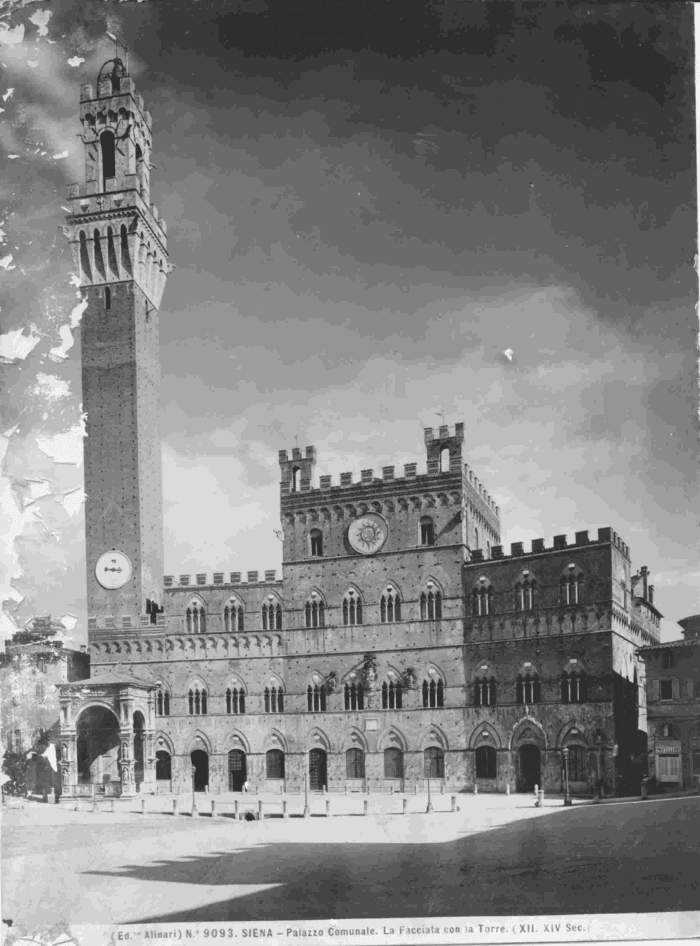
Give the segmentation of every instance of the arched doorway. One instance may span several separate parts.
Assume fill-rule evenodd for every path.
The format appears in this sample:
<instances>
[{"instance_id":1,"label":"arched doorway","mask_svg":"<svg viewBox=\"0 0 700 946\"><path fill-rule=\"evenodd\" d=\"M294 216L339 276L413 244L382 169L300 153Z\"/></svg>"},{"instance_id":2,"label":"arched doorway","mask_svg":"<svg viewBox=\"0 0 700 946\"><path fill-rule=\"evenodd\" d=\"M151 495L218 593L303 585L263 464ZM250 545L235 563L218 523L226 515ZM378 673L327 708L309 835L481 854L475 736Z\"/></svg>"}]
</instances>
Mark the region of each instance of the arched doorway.
<instances>
[{"instance_id":1,"label":"arched doorway","mask_svg":"<svg viewBox=\"0 0 700 946\"><path fill-rule=\"evenodd\" d=\"M144 779L144 732L145 722L143 714L137 710L133 715L134 745L134 779L137 792L140 790L140 786Z\"/></svg>"},{"instance_id":2,"label":"arched doorway","mask_svg":"<svg viewBox=\"0 0 700 946\"><path fill-rule=\"evenodd\" d=\"M518 758L519 790L525 792L529 792L533 791L535 785L541 786L541 755L540 750L536 745L530 744L525 744L520 747L518 751Z\"/></svg>"},{"instance_id":3,"label":"arched doorway","mask_svg":"<svg viewBox=\"0 0 700 946\"><path fill-rule=\"evenodd\" d=\"M310 789L313 791L322 791L327 784L327 756L325 750L318 748L313 748L309 754L309 769Z\"/></svg>"},{"instance_id":4,"label":"arched doorway","mask_svg":"<svg viewBox=\"0 0 700 946\"><path fill-rule=\"evenodd\" d=\"M119 723L115 714L108 707L89 707L82 712L77 721L77 774L79 783L93 783L118 782L121 778L118 765L120 744L119 735Z\"/></svg>"},{"instance_id":5,"label":"arched doorway","mask_svg":"<svg viewBox=\"0 0 700 946\"><path fill-rule=\"evenodd\" d=\"M194 769L194 790L200 792L204 792L208 786L209 778L209 760L207 752L201 749L196 749L191 754L191 762Z\"/></svg>"},{"instance_id":6,"label":"arched doorway","mask_svg":"<svg viewBox=\"0 0 700 946\"><path fill-rule=\"evenodd\" d=\"M242 792L244 784L247 780L247 761L245 752L241 750L235 749L228 752L228 779L229 791L236 792Z\"/></svg>"},{"instance_id":7,"label":"arched doorway","mask_svg":"<svg viewBox=\"0 0 700 946\"><path fill-rule=\"evenodd\" d=\"M165 750L158 750L156 753L156 781L170 781L172 776L171 773L172 769L171 764L171 756L169 752Z\"/></svg>"}]
</instances>

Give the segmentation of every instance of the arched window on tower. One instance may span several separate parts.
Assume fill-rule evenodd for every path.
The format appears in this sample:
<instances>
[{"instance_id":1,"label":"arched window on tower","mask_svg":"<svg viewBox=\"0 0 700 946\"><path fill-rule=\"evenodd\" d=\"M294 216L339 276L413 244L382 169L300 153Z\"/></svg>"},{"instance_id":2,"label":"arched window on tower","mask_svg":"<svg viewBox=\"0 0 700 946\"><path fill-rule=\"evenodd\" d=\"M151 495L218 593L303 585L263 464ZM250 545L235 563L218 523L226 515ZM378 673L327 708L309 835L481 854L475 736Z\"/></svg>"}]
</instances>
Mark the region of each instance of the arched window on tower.
<instances>
[{"instance_id":1,"label":"arched window on tower","mask_svg":"<svg viewBox=\"0 0 700 946\"><path fill-rule=\"evenodd\" d=\"M267 713L284 713L284 694L282 686L278 684L270 684L264 688L264 711Z\"/></svg>"},{"instance_id":2,"label":"arched window on tower","mask_svg":"<svg viewBox=\"0 0 700 946\"><path fill-rule=\"evenodd\" d=\"M106 181L115 177L116 173L115 138L113 132L109 130L105 130L100 136L100 142L102 163L103 179L103 190L107 189Z\"/></svg>"},{"instance_id":3,"label":"arched window on tower","mask_svg":"<svg viewBox=\"0 0 700 946\"><path fill-rule=\"evenodd\" d=\"M186 629L188 633L204 633L206 630L206 613L203 605L200 601L192 600L186 610Z\"/></svg>"},{"instance_id":4,"label":"arched window on tower","mask_svg":"<svg viewBox=\"0 0 700 946\"><path fill-rule=\"evenodd\" d=\"M226 710L227 714L245 714L245 691L242 685L238 683L233 683L228 686L226 692Z\"/></svg>"},{"instance_id":5,"label":"arched window on tower","mask_svg":"<svg viewBox=\"0 0 700 946\"><path fill-rule=\"evenodd\" d=\"M206 688L200 681L196 681L190 687L188 693L188 707L190 715L207 715L207 692Z\"/></svg>"},{"instance_id":6,"label":"arched window on tower","mask_svg":"<svg viewBox=\"0 0 700 946\"><path fill-rule=\"evenodd\" d=\"M429 582L428 591L421 594L420 601L420 611L422 620L438 620L442 618L442 598L440 590L435 588Z\"/></svg>"},{"instance_id":7,"label":"arched window on tower","mask_svg":"<svg viewBox=\"0 0 700 946\"><path fill-rule=\"evenodd\" d=\"M380 617L381 623L395 623L401 621L401 601L398 592L392 586L388 586L385 593L380 600Z\"/></svg>"},{"instance_id":8,"label":"arched window on tower","mask_svg":"<svg viewBox=\"0 0 700 946\"><path fill-rule=\"evenodd\" d=\"M296 466L292 468L291 475L291 492L298 492L300 488L300 468Z\"/></svg>"},{"instance_id":9,"label":"arched window on tower","mask_svg":"<svg viewBox=\"0 0 700 946\"><path fill-rule=\"evenodd\" d=\"M494 594L491 584L483 583L473 589L472 596L472 611L474 616L486 616L494 612Z\"/></svg>"},{"instance_id":10,"label":"arched window on tower","mask_svg":"<svg viewBox=\"0 0 700 946\"><path fill-rule=\"evenodd\" d=\"M540 702L540 683L538 673L529 671L524 674L520 673L516 681L516 703L523 705L536 704Z\"/></svg>"},{"instance_id":11,"label":"arched window on tower","mask_svg":"<svg viewBox=\"0 0 700 946\"><path fill-rule=\"evenodd\" d=\"M239 632L244 630L244 608L242 602L235 598L231 598L224 608L223 616L224 622L224 631L228 633L237 631Z\"/></svg>"},{"instance_id":12,"label":"arched window on tower","mask_svg":"<svg viewBox=\"0 0 700 946\"><path fill-rule=\"evenodd\" d=\"M440 452L440 471L444 473L445 472L449 472L450 468L450 454L449 447L443 447Z\"/></svg>"},{"instance_id":13,"label":"arched window on tower","mask_svg":"<svg viewBox=\"0 0 700 946\"><path fill-rule=\"evenodd\" d=\"M560 600L562 604L569 606L574 606L579 604L581 600L582 574L576 570L574 565L570 565L567 573L561 576L560 583Z\"/></svg>"},{"instance_id":14,"label":"arched window on tower","mask_svg":"<svg viewBox=\"0 0 700 946\"><path fill-rule=\"evenodd\" d=\"M313 557L321 557L323 554L323 537L320 529L314 528L309 532L309 545L310 555Z\"/></svg>"},{"instance_id":15,"label":"arched window on tower","mask_svg":"<svg viewBox=\"0 0 700 946\"><path fill-rule=\"evenodd\" d=\"M306 601L305 608L305 622L307 628L325 627L325 609L323 601L318 597L317 593L313 592L310 598Z\"/></svg>"},{"instance_id":16,"label":"arched window on tower","mask_svg":"<svg viewBox=\"0 0 700 946\"><path fill-rule=\"evenodd\" d=\"M422 516L420 522L420 541L422 546L433 546L435 539L434 524L432 518L429 516Z\"/></svg>"},{"instance_id":17,"label":"arched window on tower","mask_svg":"<svg viewBox=\"0 0 700 946\"><path fill-rule=\"evenodd\" d=\"M342 609L343 625L362 625L362 602L360 597L353 589L349 589L343 599Z\"/></svg>"},{"instance_id":18,"label":"arched window on tower","mask_svg":"<svg viewBox=\"0 0 700 946\"><path fill-rule=\"evenodd\" d=\"M582 671L572 670L566 671L562 672L561 681L561 698L562 702L567 704L574 703L588 702L588 684L587 675Z\"/></svg>"},{"instance_id":19,"label":"arched window on tower","mask_svg":"<svg viewBox=\"0 0 700 946\"><path fill-rule=\"evenodd\" d=\"M493 706L496 702L496 680L487 665L486 669L482 669L479 673L475 681L475 697L474 701L476 706Z\"/></svg>"},{"instance_id":20,"label":"arched window on tower","mask_svg":"<svg viewBox=\"0 0 700 946\"><path fill-rule=\"evenodd\" d=\"M112 293L111 288L107 286L104 291L105 309L110 311L111 307L112 297Z\"/></svg>"}]
</instances>

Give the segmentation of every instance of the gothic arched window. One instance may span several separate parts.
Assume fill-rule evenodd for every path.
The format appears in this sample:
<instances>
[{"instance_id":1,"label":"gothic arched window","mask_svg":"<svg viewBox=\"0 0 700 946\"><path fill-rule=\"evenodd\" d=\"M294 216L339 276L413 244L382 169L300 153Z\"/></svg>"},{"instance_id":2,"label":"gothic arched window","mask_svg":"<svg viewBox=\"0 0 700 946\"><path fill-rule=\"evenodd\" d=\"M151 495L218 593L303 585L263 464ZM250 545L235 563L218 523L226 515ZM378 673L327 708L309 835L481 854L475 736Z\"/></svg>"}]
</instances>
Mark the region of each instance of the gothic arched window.
<instances>
[{"instance_id":1,"label":"gothic arched window","mask_svg":"<svg viewBox=\"0 0 700 946\"><path fill-rule=\"evenodd\" d=\"M583 581L583 577L581 573L570 568L569 572L561 576L560 581L560 603L569 606L574 606L579 604L581 600L581 593Z\"/></svg>"},{"instance_id":2,"label":"gothic arched window","mask_svg":"<svg viewBox=\"0 0 700 946\"><path fill-rule=\"evenodd\" d=\"M472 611L474 616L486 616L493 613L494 609L494 595L492 587L487 584L482 584L473 590L472 595Z\"/></svg>"},{"instance_id":3,"label":"gothic arched window","mask_svg":"<svg viewBox=\"0 0 700 946\"><path fill-rule=\"evenodd\" d=\"M160 683L156 692L155 701L156 715L161 716L170 716L170 696L168 690Z\"/></svg>"},{"instance_id":4,"label":"gothic arched window","mask_svg":"<svg viewBox=\"0 0 700 946\"><path fill-rule=\"evenodd\" d=\"M315 528L310 531L309 536L310 555L314 557L321 557L323 554L323 537L320 529Z\"/></svg>"},{"instance_id":5,"label":"gothic arched window","mask_svg":"<svg viewBox=\"0 0 700 946\"><path fill-rule=\"evenodd\" d=\"M343 625L358 625L362 624L362 602L359 596L351 588L344 597L342 607Z\"/></svg>"},{"instance_id":6,"label":"gothic arched window","mask_svg":"<svg viewBox=\"0 0 700 946\"><path fill-rule=\"evenodd\" d=\"M324 712L326 709L326 692L323 684L310 684L307 689L307 708L309 712Z\"/></svg>"},{"instance_id":7,"label":"gothic arched window","mask_svg":"<svg viewBox=\"0 0 700 946\"><path fill-rule=\"evenodd\" d=\"M284 698L282 686L277 685L272 685L266 687L264 691L264 709L266 713L280 713L284 712Z\"/></svg>"},{"instance_id":8,"label":"gothic arched window","mask_svg":"<svg viewBox=\"0 0 700 946\"><path fill-rule=\"evenodd\" d=\"M519 675L516 681L516 702L519 704L535 704L540 702L540 683L538 673L529 673Z\"/></svg>"},{"instance_id":9,"label":"gothic arched window","mask_svg":"<svg viewBox=\"0 0 700 946\"><path fill-rule=\"evenodd\" d=\"M388 588L385 594L381 596L380 605L380 618L382 623L393 623L401 621L401 601L397 591L392 588Z\"/></svg>"},{"instance_id":10,"label":"gothic arched window","mask_svg":"<svg viewBox=\"0 0 700 946\"><path fill-rule=\"evenodd\" d=\"M244 609L242 603L233 597L225 606L223 615L224 619L224 632L244 631Z\"/></svg>"},{"instance_id":11,"label":"gothic arched window","mask_svg":"<svg viewBox=\"0 0 700 946\"><path fill-rule=\"evenodd\" d=\"M318 598L314 593L311 598L306 601L305 610L306 628L325 627L325 609L323 601Z\"/></svg>"},{"instance_id":12,"label":"gothic arched window","mask_svg":"<svg viewBox=\"0 0 700 946\"><path fill-rule=\"evenodd\" d=\"M364 709L364 689L361 683L353 682L345 685L344 692L344 704L346 710L360 710Z\"/></svg>"},{"instance_id":13,"label":"gothic arched window","mask_svg":"<svg viewBox=\"0 0 700 946\"><path fill-rule=\"evenodd\" d=\"M435 539L435 535L433 519L429 516L423 516L420 520L420 537L421 545L428 546L433 546Z\"/></svg>"},{"instance_id":14,"label":"gothic arched window","mask_svg":"<svg viewBox=\"0 0 700 946\"><path fill-rule=\"evenodd\" d=\"M263 603L262 612L262 630L282 630L282 608L280 603L275 601Z\"/></svg>"},{"instance_id":15,"label":"gothic arched window","mask_svg":"<svg viewBox=\"0 0 700 946\"><path fill-rule=\"evenodd\" d=\"M226 694L226 710L227 714L245 714L245 690L241 685L235 684L227 687Z\"/></svg>"},{"instance_id":16,"label":"gothic arched window","mask_svg":"<svg viewBox=\"0 0 700 946\"><path fill-rule=\"evenodd\" d=\"M191 602L186 611L186 628L188 633L204 633L206 630L206 613L202 603L196 600Z\"/></svg>"},{"instance_id":17,"label":"gothic arched window","mask_svg":"<svg viewBox=\"0 0 700 946\"><path fill-rule=\"evenodd\" d=\"M440 590L423 592L420 598L420 611L422 620L438 620L442 618L442 598Z\"/></svg>"},{"instance_id":18,"label":"gothic arched window","mask_svg":"<svg viewBox=\"0 0 700 946\"><path fill-rule=\"evenodd\" d=\"M207 715L207 691L203 684L196 682L189 688L188 695L188 706L190 715Z\"/></svg>"},{"instance_id":19,"label":"gothic arched window","mask_svg":"<svg viewBox=\"0 0 700 946\"><path fill-rule=\"evenodd\" d=\"M433 678L429 680L424 680L422 687L423 707L427 708L444 707L444 685L441 679L436 680Z\"/></svg>"},{"instance_id":20,"label":"gothic arched window","mask_svg":"<svg viewBox=\"0 0 700 946\"><path fill-rule=\"evenodd\" d=\"M390 680L387 684L385 681L382 686L382 709L397 709L402 708L402 688L401 683Z\"/></svg>"},{"instance_id":21,"label":"gothic arched window","mask_svg":"<svg viewBox=\"0 0 700 946\"><path fill-rule=\"evenodd\" d=\"M580 703L588 701L588 684L587 675L581 671L563 671L561 678L561 699L563 703Z\"/></svg>"},{"instance_id":22,"label":"gothic arched window","mask_svg":"<svg viewBox=\"0 0 700 946\"><path fill-rule=\"evenodd\" d=\"M496 702L496 682L492 675L487 677L485 673L475 680L475 705L480 706L493 706Z\"/></svg>"}]
</instances>

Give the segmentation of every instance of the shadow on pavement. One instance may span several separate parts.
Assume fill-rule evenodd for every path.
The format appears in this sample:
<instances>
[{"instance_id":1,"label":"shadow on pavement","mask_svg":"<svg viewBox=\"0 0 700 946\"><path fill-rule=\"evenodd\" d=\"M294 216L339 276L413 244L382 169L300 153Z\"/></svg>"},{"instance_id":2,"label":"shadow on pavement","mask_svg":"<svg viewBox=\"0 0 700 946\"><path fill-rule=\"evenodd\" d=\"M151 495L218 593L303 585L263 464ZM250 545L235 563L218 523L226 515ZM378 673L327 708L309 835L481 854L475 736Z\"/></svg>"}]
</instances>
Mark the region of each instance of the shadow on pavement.
<instances>
[{"instance_id":1,"label":"shadow on pavement","mask_svg":"<svg viewBox=\"0 0 700 946\"><path fill-rule=\"evenodd\" d=\"M198 856L94 873L155 882L216 885L276 885L266 890L240 894L202 907L150 916L137 922L219 921L397 917L639 912L694 910L700 901L700 803L679 799L677 803L664 802L662 811L653 801L643 805L583 807L553 812L551 817L513 823L445 843L352 844L275 842Z\"/></svg>"}]
</instances>

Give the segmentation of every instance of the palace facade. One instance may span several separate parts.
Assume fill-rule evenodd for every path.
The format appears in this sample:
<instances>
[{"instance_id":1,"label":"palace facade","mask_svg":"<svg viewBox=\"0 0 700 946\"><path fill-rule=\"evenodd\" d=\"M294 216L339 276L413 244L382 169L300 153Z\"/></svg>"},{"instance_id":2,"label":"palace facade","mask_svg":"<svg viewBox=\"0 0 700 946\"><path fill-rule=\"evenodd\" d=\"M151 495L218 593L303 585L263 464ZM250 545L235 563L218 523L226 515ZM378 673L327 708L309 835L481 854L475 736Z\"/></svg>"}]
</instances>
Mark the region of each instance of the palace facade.
<instances>
[{"instance_id":1,"label":"palace facade","mask_svg":"<svg viewBox=\"0 0 700 946\"><path fill-rule=\"evenodd\" d=\"M60 686L62 775L64 798L99 790L114 794L181 790L240 791L246 783L261 790L318 790L441 791L563 789L565 747L573 790L585 792L598 777L610 785L641 778L645 749L644 666L635 649L659 640L659 613L650 600L635 596L629 548L611 528L532 542L530 550L515 542L507 555L501 543L500 510L464 457L465 425L425 430L425 465L341 473L337 483L325 471L317 478L315 447L279 451L283 572L217 572L163 577L162 499L158 411L159 383L158 313L169 270L165 223L148 197L152 120L119 58L101 69L96 86L81 86L80 109L87 181L71 189L71 211L65 229L88 303L82 322L83 404L88 416L85 446L87 575L91 680Z\"/></svg>"}]
</instances>

